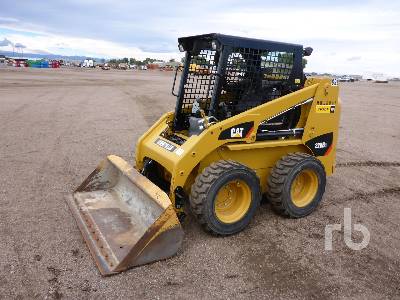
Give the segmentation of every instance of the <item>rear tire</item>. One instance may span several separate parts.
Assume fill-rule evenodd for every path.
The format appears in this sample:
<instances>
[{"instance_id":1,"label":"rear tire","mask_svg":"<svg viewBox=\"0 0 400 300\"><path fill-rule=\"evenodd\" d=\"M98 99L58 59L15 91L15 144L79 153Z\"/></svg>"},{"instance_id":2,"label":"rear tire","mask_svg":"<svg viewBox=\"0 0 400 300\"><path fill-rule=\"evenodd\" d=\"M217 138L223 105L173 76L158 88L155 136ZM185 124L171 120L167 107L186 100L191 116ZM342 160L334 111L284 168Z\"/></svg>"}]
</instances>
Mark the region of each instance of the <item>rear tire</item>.
<instances>
[{"instance_id":1,"label":"rear tire","mask_svg":"<svg viewBox=\"0 0 400 300\"><path fill-rule=\"evenodd\" d=\"M294 218L300 218L308 215L314 211L322 199L325 190L326 180L326 175L323 165L314 157L305 153L293 153L284 157L277 162L268 179L267 196L274 210L281 215Z\"/></svg>"},{"instance_id":2,"label":"rear tire","mask_svg":"<svg viewBox=\"0 0 400 300\"><path fill-rule=\"evenodd\" d=\"M190 205L192 212L206 231L218 235L230 235L242 231L249 223L254 215L256 210L259 205L261 198L260 186L259 179L253 170L237 162L222 160L207 166L202 173L198 175L191 189L190 201Z\"/></svg>"}]
</instances>

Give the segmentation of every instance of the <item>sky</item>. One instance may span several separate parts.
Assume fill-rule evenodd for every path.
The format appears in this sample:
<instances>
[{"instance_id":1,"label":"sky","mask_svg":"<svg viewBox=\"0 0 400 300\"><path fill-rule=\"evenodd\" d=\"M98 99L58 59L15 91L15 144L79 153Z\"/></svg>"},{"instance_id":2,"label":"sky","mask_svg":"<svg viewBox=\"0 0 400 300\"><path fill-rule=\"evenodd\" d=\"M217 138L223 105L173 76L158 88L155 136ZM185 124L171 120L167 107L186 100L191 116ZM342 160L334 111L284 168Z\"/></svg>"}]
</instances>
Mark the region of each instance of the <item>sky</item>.
<instances>
[{"instance_id":1,"label":"sky","mask_svg":"<svg viewBox=\"0 0 400 300\"><path fill-rule=\"evenodd\" d=\"M109 58L133 57L139 59L149 57L167 60L171 58L179 59L182 55L177 48L177 37L214 32L301 44L313 47L314 51L309 60L305 71L328 72L338 74L362 74L377 72L392 76L400 76L400 1L350 1L338 0L334 1L312 0L301 1L237 0L170 1L104 0L38 0L34 1L0 0L0 50L8 51L17 46L17 51L36 53L49 53L65 55L82 55Z\"/></svg>"}]
</instances>

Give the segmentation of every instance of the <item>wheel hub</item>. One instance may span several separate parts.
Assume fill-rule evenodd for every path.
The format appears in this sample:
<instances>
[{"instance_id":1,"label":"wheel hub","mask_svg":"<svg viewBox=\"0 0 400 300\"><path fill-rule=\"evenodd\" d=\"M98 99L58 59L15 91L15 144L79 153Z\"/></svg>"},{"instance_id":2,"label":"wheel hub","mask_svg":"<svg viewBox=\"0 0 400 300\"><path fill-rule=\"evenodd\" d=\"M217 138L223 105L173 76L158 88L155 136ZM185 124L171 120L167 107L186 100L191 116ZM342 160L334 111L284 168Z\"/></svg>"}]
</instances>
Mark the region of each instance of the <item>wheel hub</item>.
<instances>
[{"instance_id":1,"label":"wheel hub","mask_svg":"<svg viewBox=\"0 0 400 300\"><path fill-rule=\"evenodd\" d=\"M215 212L217 217L221 222L228 223L233 223L238 221L245 215L248 210L250 206L251 200L251 191L248 185L244 182L240 180L235 180L228 183L221 187L216 197L215 202Z\"/></svg>"},{"instance_id":2,"label":"wheel hub","mask_svg":"<svg viewBox=\"0 0 400 300\"><path fill-rule=\"evenodd\" d=\"M304 207L311 203L315 196L318 190L318 178L316 174L313 170L303 170L296 176L292 183L291 190L291 194L292 202L298 207Z\"/></svg>"}]
</instances>

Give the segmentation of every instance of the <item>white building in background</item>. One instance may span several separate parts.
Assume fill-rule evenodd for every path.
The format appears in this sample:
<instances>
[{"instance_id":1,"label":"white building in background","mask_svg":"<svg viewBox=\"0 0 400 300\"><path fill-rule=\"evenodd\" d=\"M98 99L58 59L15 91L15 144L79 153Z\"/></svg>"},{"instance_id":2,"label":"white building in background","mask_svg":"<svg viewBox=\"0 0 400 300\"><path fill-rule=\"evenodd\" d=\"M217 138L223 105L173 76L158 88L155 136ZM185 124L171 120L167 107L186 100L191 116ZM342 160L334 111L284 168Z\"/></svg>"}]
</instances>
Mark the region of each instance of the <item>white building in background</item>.
<instances>
[{"instance_id":1,"label":"white building in background","mask_svg":"<svg viewBox=\"0 0 400 300\"><path fill-rule=\"evenodd\" d=\"M362 78L365 80L381 82L387 82L389 78L390 77L382 73L370 72L365 72Z\"/></svg>"},{"instance_id":2,"label":"white building in background","mask_svg":"<svg viewBox=\"0 0 400 300\"><path fill-rule=\"evenodd\" d=\"M81 67L92 68L94 67L94 60L90 59L86 59L82 62Z\"/></svg>"},{"instance_id":3,"label":"white building in background","mask_svg":"<svg viewBox=\"0 0 400 300\"><path fill-rule=\"evenodd\" d=\"M386 83L387 83L389 79L387 75L381 74L379 74L375 76L375 82Z\"/></svg>"}]
</instances>

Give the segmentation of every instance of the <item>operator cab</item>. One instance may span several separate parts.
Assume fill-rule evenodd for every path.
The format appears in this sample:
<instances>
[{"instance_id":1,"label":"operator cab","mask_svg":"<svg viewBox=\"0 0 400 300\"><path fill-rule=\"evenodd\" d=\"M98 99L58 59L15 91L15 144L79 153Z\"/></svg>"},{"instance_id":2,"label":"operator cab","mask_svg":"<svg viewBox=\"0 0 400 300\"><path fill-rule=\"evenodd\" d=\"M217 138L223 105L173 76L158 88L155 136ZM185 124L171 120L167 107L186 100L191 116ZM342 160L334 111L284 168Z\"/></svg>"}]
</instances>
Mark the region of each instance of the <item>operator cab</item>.
<instances>
[{"instance_id":1,"label":"operator cab","mask_svg":"<svg viewBox=\"0 0 400 300\"><path fill-rule=\"evenodd\" d=\"M209 34L178 38L180 52L185 52L185 62L177 94L172 93L177 96L177 102L175 110L174 132L188 131L188 135L200 134L208 123L213 123L223 120L297 90L303 87L305 79L303 72L303 57L311 54L312 48L303 49L302 45L292 44L224 35L214 33ZM289 129L297 124L300 114L300 106L267 122L263 123L258 130L280 130Z\"/></svg>"}]
</instances>

